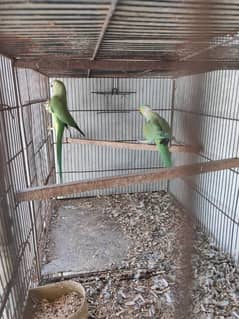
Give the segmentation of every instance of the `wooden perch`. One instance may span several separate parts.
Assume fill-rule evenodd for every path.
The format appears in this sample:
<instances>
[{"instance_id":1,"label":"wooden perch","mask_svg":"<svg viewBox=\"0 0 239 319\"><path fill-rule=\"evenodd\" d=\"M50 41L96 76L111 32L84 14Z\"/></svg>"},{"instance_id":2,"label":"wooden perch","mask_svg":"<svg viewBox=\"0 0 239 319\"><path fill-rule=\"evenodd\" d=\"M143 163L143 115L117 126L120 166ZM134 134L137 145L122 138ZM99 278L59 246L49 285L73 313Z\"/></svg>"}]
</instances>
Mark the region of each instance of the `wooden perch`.
<instances>
[{"instance_id":1,"label":"wooden perch","mask_svg":"<svg viewBox=\"0 0 239 319\"><path fill-rule=\"evenodd\" d=\"M234 158L230 159L226 159L194 164L174 167L167 169L166 168L144 173L121 176L110 177L99 179L74 182L62 184L43 186L27 189L20 191L16 194L19 201L38 200L48 199L61 196L83 192L116 187L126 187L133 184L141 184L154 182L165 179L169 180L171 179L205 173L208 172L232 168L239 167L239 158Z\"/></svg>"},{"instance_id":2,"label":"wooden perch","mask_svg":"<svg viewBox=\"0 0 239 319\"><path fill-rule=\"evenodd\" d=\"M72 138L67 138L66 141L68 143L74 143L101 146L124 149L137 150L157 151L157 150L156 146L152 144L142 143L138 143L118 142L113 141L93 140L86 139ZM200 147L199 146L187 145L171 145L169 148L170 152L179 152L196 153L200 151Z\"/></svg>"}]
</instances>

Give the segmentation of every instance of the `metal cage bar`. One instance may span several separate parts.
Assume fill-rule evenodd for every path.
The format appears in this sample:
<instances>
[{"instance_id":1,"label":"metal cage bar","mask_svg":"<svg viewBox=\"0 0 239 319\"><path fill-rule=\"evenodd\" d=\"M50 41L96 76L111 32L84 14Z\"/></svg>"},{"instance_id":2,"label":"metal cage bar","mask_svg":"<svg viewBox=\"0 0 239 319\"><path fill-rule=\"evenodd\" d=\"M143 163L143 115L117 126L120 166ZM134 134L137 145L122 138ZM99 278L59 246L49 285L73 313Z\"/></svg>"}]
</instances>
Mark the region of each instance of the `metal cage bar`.
<instances>
[{"instance_id":1,"label":"metal cage bar","mask_svg":"<svg viewBox=\"0 0 239 319\"><path fill-rule=\"evenodd\" d=\"M48 83L48 78L34 71L25 69L15 69L10 59L0 56L0 125L1 165L1 182L0 247L0 318L20 318L29 287L40 278L40 266L46 231L48 227L52 204L46 201L42 203L35 202L23 203L17 203L15 196L16 191L23 187L43 185L49 182L54 182L54 174L49 175L54 164L54 155L52 151L52 136L46 128L50 120L42 104L48 97L49 92Z\"/></svg>"},{"instance_id":2,"label":"metal cage bar","mask_svg":"<svg viewBox=\"0 0 239 319\"><path fill-rule=\"evenodd\" d=\"M185 141L189 141L185 133L187 127L194 127L198 139L198 143L203 145L203 150L197 155L186 156L185 154L180 154L175 158L175 162L179 164L186 161L194 161L198 162L208 160L216 160L232 157L238 157L239 153L239 127L238 123L239 117L238 105L239 101L238 98L239 72L225 70L190 76L181 78L176 80L175 106L174 111L173 134L179 139ZM239 260L239 248L238 244L239 212L238 196L239 188L239 173L238 169L230 169L224 171L206 174L195 179L187 178L170 182L170 191L186 206L188 206L187 193L192 199L192 206L188 208L194 212L205 231L209 233L214 239L221 249L229 253L235 259L238 264ZM200 128L195 124L200 120Z\"/></svg>"}]
</instances>

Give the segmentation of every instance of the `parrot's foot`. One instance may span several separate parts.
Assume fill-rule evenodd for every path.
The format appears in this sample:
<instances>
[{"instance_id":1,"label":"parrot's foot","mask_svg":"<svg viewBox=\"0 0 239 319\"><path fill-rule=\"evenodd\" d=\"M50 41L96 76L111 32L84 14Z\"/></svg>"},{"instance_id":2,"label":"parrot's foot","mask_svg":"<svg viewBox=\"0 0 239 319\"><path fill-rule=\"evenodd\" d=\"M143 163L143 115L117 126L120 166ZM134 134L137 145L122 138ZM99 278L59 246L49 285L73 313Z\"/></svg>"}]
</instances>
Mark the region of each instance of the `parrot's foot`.
<instances>
[{"instance_id":1,"label":"parrot's foot","mask_svg":"<svg viewBox=\"0 0 239 319\"><path fill-rule=\"evenodd\" d=\"M172 136L171 138L171 142L175 142L177 144L182 145L186 144L184 142L180 141L177 140L176 137Z\"/></svg>"},{"instance_id":2,"label":"parrot's foot","mask_svg":"<svg viewBox=\"0 0 239 319\"><path fill-rule=\"evenodd\" d=\"M168 145L170 140L167 138L165 138L161 140L160 143L160 144L168 146L166 145Z\"/></svg>"},{"instance_id":3,"label":"parrot's foot","mask_svg":"<svg viewBox=\"0 0 239 319\"><path fill-rule=\"evenodd\" d=\"M49 100L48 100L43 104L45 108L49 108Z\"/></svg>"},{"instance_id":4,"label":"parrot's foot","mask_svg":"<svg viewBox=\"0 0 239 319\"><path fill-rule=\"evenodd\" d=\"M171 138L170 134L161 132L158 136L160 139L170 139Z\"/></svg>"},{"instance_id":5,"label":"parrot's foot","mask_svg":"<svg viewBox=\"0 0 239 319\"><path fill-rule=\"evenodd\" d=\"M144 144L149 144L154 145L155 143L147 141L148 140L139 140L136 142Z\"/></svg>"},{"instance_id":6,"label":"parrot's foot","mask_svg":"<svg viewBox=\"0 0 239 319\"><path fill-rule=\"evenodd\" d=\"M72 134L70 128L67 126L66 125L67 130L69 133L70 138L72 138Z\"/></svg>"},{"instance_id":7,"label":"parrot's foot","mask_svg":"<svg viewBox=\"0 0 239 319\"><path fill-rule=\"evenodd\" d=\"M54 128L50 126L49 127L48 125L47 130L52 131L50 130L54 130Z\"/></svg>"},{"instance_id":8,"label":"parrot's foot","mask_svg":"<svg viewBox=\"0 0 239 319\"><path fill-rule=\"evenodd\" d=\"M47 112L48 111L50 114L51 112L49 104L49 101L50 100L46 101L47 102L43 104Z\"/></svg>"}]
</instances>

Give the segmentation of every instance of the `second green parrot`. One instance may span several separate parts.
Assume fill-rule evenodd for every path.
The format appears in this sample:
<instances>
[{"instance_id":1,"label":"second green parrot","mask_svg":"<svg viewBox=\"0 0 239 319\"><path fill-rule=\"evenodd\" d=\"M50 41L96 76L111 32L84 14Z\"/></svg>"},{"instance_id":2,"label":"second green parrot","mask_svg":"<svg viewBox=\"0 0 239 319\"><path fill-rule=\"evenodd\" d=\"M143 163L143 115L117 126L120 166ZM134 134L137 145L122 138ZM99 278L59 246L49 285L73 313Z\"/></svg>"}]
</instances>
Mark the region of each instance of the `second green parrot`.
<instances>
[{"instance_id":1,"label":"second green parrot","mask_svg":"<svg viewBox=\"0 0 239 319\"><path fill-rule=\"evenodd\" d=\"M172 167L171 153L170 153L168 145L170 140L172 136L170 127L168 123L165 119L161 117L148 106L141 106L140 109L141 114L145 117L146 121L143 128L143 134L145 139L150 143L155 143L159 152L161 158L163 162L166 167Z\"/></svg>"},{"instance_id":2,"label":"second green parrot","mask_svg":"<svg viewBox=\"0 0 239 319\"><path fill-rule=\"evenodd\" d=\"M63 82L58 80L54 80L52 84L52 96L49 102L48 106L48 110L52 113L53 119L53 128L55 129L56 135L57 160L60 178L60 182L62 183L62 140L65 127L68 128L68 126L72 127L76 129L84 136L85 135L79 127L69 112L67 105L66 91L65 86Z\"/></svg>"}]
</instances>

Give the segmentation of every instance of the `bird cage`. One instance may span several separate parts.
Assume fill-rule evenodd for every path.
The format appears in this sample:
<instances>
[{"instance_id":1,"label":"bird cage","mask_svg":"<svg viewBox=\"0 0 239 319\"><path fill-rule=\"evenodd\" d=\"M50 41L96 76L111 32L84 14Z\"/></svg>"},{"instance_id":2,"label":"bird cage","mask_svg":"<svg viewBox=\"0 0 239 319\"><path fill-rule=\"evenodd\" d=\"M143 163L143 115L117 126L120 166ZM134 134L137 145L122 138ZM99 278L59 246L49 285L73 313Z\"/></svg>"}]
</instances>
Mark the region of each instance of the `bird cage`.
<instances>
[{"instance_id":1,"label":"bird cage","mask_svg":"<svg viewBox=\"0 0 239 319\"><path fill-rule=\"evenodd\" d=\"M143 231L150 232L146 227L150 220L143 217L151 210L156 212L155 201L159 206L159 212L170 212L172 221L178 209L169 208L168 200L174 198L181 209L188 212L182 227L173 226L178 231L171 243L178 238L182 248L179 262L184 265L181 275L183 279L176 286L176 295L182 306L175 309L174 318L185 318L187 308L191 302L189 290L193 279L186 276L191 272L194 236L194 223L212 240L216 248L224 256L221 263L228 263L237 279L239 256L239 96L238 92L239 80L238 62L239 50L238 34L239 30L238 12L239 8L237 1L160 1L118 0L96 1L10 0L0 2L0 230L0 317L4 319L22 318L29 290L43 283L70 278L80 278L87 287L86 277L76 266L72 274L63 264L47 272L46 246L51 251L51 228L58 228L59 216L64 223L68 216L55 213L62 203L68 207L83 207L86 211L92 203L93 211L110 212L115 220L130 225L138 225L135 212L139 212L144 226ZM62 154L62 169L63 183L61 183L57 162L56 135L52 127L52 116L44 106L52 95L51 83L55 80L61 80L66 88L68 109L86 136L82 139L76 130L64 131ZM139 112L140 105L149 105L169 123L174 139L170 144L173 166L166 169L154 145L142 143L144 119ZM219 297L214 303L216 311L210 314L205 310L206 304L194 314L196 318L217 318L224 316L239 317L238 300L231 297L230 301ZM108 318L117 318L124 315L134 307L145 307L147 314L144 318L158 318L163 315L150 306L151 301L129 302L120 287L122 303L112 310ZM116 282L117 267L105 274L107 270L90 272L89 277L112 278L102 293ZM137 269L127 269L120 280L141 278ZM148 267L140 272L144 278L158 275L161 268ZM129 219L119 218L118 207L127 215L127 201L131 201L129 206L131 210ZM154 213L152 227L156 226L158 218L163 224L164 218ZM170 285L156 293L158 300L169 290ZM160 237L161 230L154 227L154 234ZM92 240L97 246L97 228ZM107 249L117 250L117 246L111 246L105 243ZM75 247L73 243L77 239L73 237L69 247ZM144 254L152 257L152 248ZM132 312L131 317L140 318L136 312ZM101 315L97 318L107 318L102 309ZM115 242L122 236L116 232ZM65 233L59 241L67 241ZM68 255L68 261L74 260L74 256ZM165 196L167 203L159 202ZM83 239L87 234L81 229ZM138 298L141 293L137 285ZM174 273L179 277L176 266ZM85 291L90 294L92 287ZM67 230L67 224L61 224Z\"/></svg>"}]
</instances>

